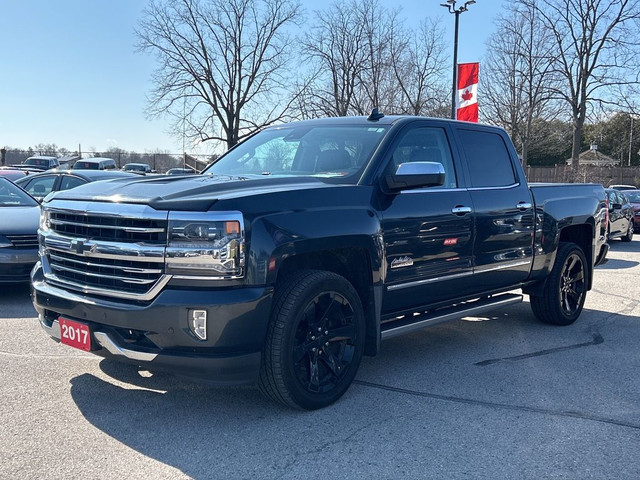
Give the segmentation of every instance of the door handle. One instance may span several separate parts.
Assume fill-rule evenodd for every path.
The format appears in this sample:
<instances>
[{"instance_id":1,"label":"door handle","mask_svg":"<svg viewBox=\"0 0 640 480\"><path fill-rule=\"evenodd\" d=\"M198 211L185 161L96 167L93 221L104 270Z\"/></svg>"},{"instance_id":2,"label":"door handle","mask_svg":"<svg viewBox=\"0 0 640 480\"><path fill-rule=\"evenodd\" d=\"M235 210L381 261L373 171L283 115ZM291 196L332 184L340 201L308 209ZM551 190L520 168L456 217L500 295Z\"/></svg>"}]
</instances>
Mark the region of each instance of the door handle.
<instances>
[{"instance_id":1,"label":"door handle","mask_svg":"<svg viewBox=\"0 0 640 480\"><path fill-rule=\"evenodd\" d=\"M452 214L459 216L462 216L472 212L472 211L471 207L461 206L456 206L451 210Z\"/></svg>"},{"instance_id":2,"label":"door handle","mask_svg":"<svg viewBox=\"0 0 640 480\"><path fill-rule=\"evenodd\" d=\"M529 209L532 208L532 204L528 202L519 202L516 206L520 211L524 211Z\"/></svg>"}]
</instances>

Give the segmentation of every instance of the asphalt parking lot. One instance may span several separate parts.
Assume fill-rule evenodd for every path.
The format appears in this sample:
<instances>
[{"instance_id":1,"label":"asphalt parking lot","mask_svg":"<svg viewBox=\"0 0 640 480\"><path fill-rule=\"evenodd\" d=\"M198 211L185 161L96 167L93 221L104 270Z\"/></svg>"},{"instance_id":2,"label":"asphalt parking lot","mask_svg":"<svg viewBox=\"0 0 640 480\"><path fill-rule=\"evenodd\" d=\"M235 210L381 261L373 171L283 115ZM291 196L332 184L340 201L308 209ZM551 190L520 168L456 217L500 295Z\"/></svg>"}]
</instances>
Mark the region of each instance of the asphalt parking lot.
<instances>
[{"instance_id":1,"label":"asphalt parking lot","mask_svg":"<svg viewBox=\"0 0 640 480\"><path fill-rule=\"evenodd\" d=\"M640 236L630 243L613 242L608 264L599 267L582 317L570 327L550 327L536 322L527 302L481 317L458 320L383 343L381 355L364 359L355 384L337 404L324 410L304 413L287 410L266 401L255 388L216 389L118 364L54 343L39 327L26 287L0 287L0 479L142 478L175 479L302 479L311 478L366 479L544 479L640 479Z\"/></svg>"}]
</instances>

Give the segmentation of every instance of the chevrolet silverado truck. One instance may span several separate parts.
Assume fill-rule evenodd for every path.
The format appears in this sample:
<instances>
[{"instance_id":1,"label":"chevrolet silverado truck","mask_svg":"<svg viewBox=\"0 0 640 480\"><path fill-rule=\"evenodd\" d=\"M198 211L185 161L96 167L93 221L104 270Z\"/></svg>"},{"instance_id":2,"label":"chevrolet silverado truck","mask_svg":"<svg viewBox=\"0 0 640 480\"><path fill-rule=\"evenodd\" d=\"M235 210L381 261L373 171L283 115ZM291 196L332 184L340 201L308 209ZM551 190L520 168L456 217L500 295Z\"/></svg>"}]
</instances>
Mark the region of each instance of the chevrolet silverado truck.
<instances>
[{"instance_id":1,"label":"chevrolet silverado truck","mask_svg":"<svg viewBox=\"0 0 640 480\"><path fill-rule=\"evenodd\" d=\"M53 339L98 355L133 363L151 371L160 369L220 384L256 383L265 396L297 409L318 409L338 400L352 383L363 355L376 355L383 340L442 322L520 302L528 293L534 316L548 324L567 325L578 319L593 281L594 267L606 257L606 204L603 186L594 184L528 185L512 142L504 130L495 127L432 118L385 116L374 111L371 116L309 120L267 128L234 147L199 175L153 177L96 182L51 195L43 205L39 231L40 259L32 272L32 297L42 327Z\"/></svg>"}]
</instances>

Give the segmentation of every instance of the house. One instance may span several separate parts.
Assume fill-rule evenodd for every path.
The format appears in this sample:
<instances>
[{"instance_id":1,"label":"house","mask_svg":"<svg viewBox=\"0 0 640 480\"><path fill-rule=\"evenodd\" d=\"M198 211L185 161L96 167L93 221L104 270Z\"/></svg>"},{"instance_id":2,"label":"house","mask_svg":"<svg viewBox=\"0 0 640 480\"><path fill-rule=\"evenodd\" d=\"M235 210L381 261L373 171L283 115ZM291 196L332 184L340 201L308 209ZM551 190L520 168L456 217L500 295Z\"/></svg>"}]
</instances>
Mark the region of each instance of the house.
<instances>
[{"instance_id":1,"label":"house","mask_svg":"<svg viewBox=\"0 0 640 480\"><path fill-rule=\"evenodd\" d=\"M592 143L590 149L584 152L579 155L579 165L598 166L618 166L621 162L599 152L597 149L597 144ZM572 165L572 159L570 158L566 161L567 165Z\"/></svg>"}]
</instances>

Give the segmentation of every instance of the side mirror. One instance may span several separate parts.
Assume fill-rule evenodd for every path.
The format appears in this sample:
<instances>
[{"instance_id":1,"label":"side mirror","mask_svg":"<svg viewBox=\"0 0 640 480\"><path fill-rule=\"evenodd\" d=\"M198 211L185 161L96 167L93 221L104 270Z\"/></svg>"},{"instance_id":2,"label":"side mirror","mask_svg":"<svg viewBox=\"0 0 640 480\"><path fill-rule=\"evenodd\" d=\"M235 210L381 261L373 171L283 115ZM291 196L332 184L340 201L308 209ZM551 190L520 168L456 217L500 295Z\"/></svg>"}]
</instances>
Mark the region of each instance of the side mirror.
<instances>
[{"instance_id":1,"label":"side mirror","mask_svg":"<svg viewBox=\"0 0 640 480\"><path fill-rule=\"evenodd\" d=\"M437 162L412 162L400 164L397 168L394 174L386 175L385 180L387 189L393 192L408 189L438 186L443 186L445 179L445 173L443 165Z\"/></svg>"}]
</instances>

